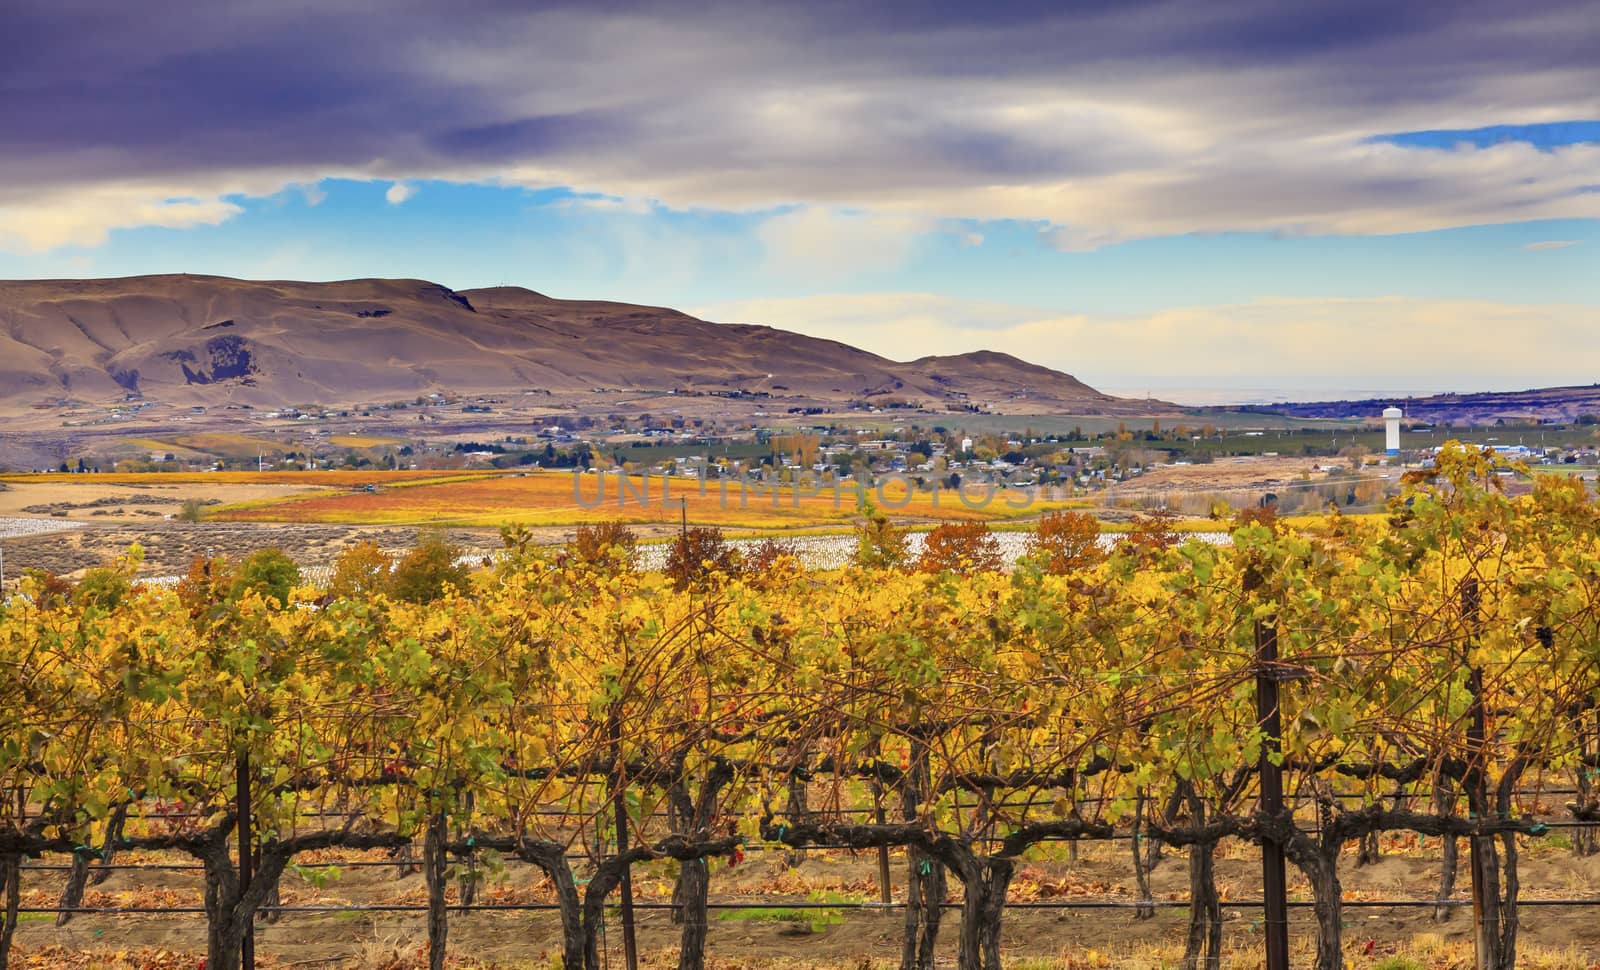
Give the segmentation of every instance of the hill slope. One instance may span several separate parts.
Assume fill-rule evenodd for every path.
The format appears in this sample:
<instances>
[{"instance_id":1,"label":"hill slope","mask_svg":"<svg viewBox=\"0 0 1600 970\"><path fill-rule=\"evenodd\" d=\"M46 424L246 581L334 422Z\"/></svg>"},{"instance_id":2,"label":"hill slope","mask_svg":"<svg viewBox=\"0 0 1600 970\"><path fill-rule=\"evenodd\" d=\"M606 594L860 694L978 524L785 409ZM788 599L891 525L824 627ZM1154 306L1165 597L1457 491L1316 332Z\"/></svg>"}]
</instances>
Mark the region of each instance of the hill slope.
<instances>
[{"instance_id":1,"label":"hill slope","mask_svg":"<svg viewBox=\"0 0 1600 970\"><path fill-rule=\"evenodd\" d=\"M246 281L215 277L169 275L115 279L0 282L0 406L25 406L67 399L94 402L135 394L179 404L247 403L256 406L377 402L436 392L470 395L541 390L558 395L608 389L735 391L835 402L894 396L924 402L1028 402L1030 411L1126 413L1146 406L1099 393L1066 374L989 352L898 363L844 344L765 327L708 323L670 309L607 302L559 300L513 286L456 292L428 281L367 279L324 283Z\"/></svg>"}]
</instances>

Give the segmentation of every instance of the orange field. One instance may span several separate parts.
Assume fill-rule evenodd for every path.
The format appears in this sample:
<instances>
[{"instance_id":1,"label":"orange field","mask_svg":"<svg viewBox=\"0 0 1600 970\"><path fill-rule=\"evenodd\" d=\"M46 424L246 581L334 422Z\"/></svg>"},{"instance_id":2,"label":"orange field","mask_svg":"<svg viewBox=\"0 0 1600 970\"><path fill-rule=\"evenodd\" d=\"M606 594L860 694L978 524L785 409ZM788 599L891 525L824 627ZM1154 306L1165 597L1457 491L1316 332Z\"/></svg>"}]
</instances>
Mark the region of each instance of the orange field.
<instances>
[{"instance_id":1,"label":"orange field","mask_svg":"<svg viewBox=\"0 0 1600 970\"><path fill-rule=\"evenodd\" d=\"M784 487L776 491L747 486L742 496L738 482L701 481L689 478L674 478L663 495L664 478L650 477L646 496L642 478L629 478L631 489L623 494L617 474L602 476L543 471L522 476L479 477L350 494L320 494L223 507L208 516L215 519L358 524L437 524L490 526L513 523L554 526L617 518L635 524L679 522L685 498L688 518L692 523L745 528L800 528L846 523L857 516L856 492L852 485L816 493ZM998 494L986 503L975 489L966 505L953 493L906 495L903 483L891 481L870 498L895 517L941 519L1003 519L1038 513L1057 504L1026 501L1022 493Z\"/></svg>"}]
</instances>

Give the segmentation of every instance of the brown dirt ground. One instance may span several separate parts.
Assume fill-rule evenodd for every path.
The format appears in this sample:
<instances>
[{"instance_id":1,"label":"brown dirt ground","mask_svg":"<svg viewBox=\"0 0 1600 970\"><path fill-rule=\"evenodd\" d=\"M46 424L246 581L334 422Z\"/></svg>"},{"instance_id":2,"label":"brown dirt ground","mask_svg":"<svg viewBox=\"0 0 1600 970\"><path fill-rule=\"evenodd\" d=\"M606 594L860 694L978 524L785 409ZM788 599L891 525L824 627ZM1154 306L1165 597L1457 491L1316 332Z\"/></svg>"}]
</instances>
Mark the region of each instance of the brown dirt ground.
<instances>
[{"instance_id":1,"label":"brown dirt ground","mask_svg":"<svg viewBox=\"0 0 1600 970\"><path fill-rule=\"evenodd\" d=\"M1277 458L1262 458L1220 459L1208 464L1174 465L1161 467L1113 486L1105 492L1106 501L1113 501L1119 494L1158 491L1198 492L1259 487L1296 481L1307 473L1314 480L1329 476L1317 470L1319 465L1340 464L1339 460L1330 458L1281 457ZM1349 473L1342 469L1336 475L1344 477Z\"/></svg>"},{"instance_id":2,"label":"brown dirt ground","mask_svg":"<svg viewBox=\"0 0 1600 970\"><path fill-rule=\"evenodd\" d=\"M848 968L892 962L898 955L900 913L843 912L806 926L776 919L734 919L712 911L708 952L742 967L797 961L802 965ZM1004 934L1008 959L1033 958L1074 966L1108 965L1073 962L1091 950L1120 957L1117 967L1154 966L1181 947L1187 914L1184 907L1162 908L1154 919L1136 921L1129 910L1028 910L1008 909ZM258 953L282 966L351 967L410 965L426 937L421 914L290 914L258 931ZM875 898L875 864L869 854L811 852L792 869L778 853L753 853L738 869L716 868L712 883L714 900L764 903L777 907L832 891L851 899ZM80 916L58 929L44 917L29 917L19 929L17 944L24 952L56 945L68 951L108 952L146 947L198 954L204 950L204 923L198 915ZM547 966L560 945L554 916L543 912L453 914L450 919L451 955L503 966ZM1068 863L1058 846L1048 851L1062 858L1028 863L1019 874L1012 899L1113 898L1129 902L1132 879L1123 844L1086 846L1078 863ZM1468 938L1471 912L1461 908L1447 924L1431 923L1429 909L1346 909L1346 940L1357 968L1425 938L1449 948ZM1593 908L1524 907L1520 940L1526 949L1557 954L1537 966L1585 968L1600 957L1600 919ZM422 903L422 876L374 867L343 869L337 881L318 891L293 874L284 877L283 903ZM1425 899L1437 891L1437 843L1429 843L1420 855L1394 856L1359 870L1348 854L1342 867L1347 899ZM1600 857L1575 858L1565 849L1529 847L1522 868L1525 899L1571 896L1600 899ZM86 898L87 905L199 905L200 876L191 872L118 872ZM1226 848L1218 860L1218 881L1224 897L1249 898L1259 893L1259 858L1248 846ZM482 890L488 901L532 902L546 899L541 877L530 867L511 861ZM638 913L640 946L654 964L670 965L678 931L662 909ZM1227 947L1247 957L1259 944L1259 910L1224 905ZM1187 885L1186 864L1175 854L1151 875L1156 899L1183 900ZM641 902L663 902L670 894L670 872L664 863L638 869L635 890ZM25 874L24 906L52 906L64 878L57 871ZM949 911L941 938L940 966L953 966L957 913ZM1297 945L1308 946L1312 933L1309 910L1294 909L1290 928ZM612 959L621 965L620 934L613 916L606 941ZM1291 871L1291 898L1305 898L1305 884ZM1389 850L1408 849L1405 838L1390 841ZM895 861L894 879L903 880L903 860Z\"/></svg>"}]
</instances>

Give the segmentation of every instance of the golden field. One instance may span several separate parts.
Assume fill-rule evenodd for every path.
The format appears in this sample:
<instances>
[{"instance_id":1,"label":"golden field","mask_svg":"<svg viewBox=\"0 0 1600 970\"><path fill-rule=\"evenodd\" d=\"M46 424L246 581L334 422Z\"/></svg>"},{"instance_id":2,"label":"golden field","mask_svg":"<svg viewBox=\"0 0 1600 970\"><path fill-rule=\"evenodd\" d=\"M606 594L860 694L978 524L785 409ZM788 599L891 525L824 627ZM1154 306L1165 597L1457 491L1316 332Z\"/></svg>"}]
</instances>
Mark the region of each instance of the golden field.
<instances>
[{"instance_id":1,"label":"golden field","mask_svg":"<svg viewBox=\"0 0 1600 970\"><path fill-rule=\"evenodd\" d=\"M737 482L704 482L690 478L673 478L663 494L664 478L650 477L648 498L642 493L643 479L630 478L632 490L621 495L618 476L604 475L604 495L599 494L602 476L540 471L524 475L486 476L417 484L402 489L348 494L325 493L225 506L207 517L230 520L358 524L436 524L458 526L490 526L515 523L531 526L559 526L615 518L634 524L678 523L685 500L690 523L756 529L797 529L847 523L858 516L854 488L826 489L817 494L785 488L757 490L747 486L742 496ZM1021 517L1060 507L1063 503L1033 502L1025 505L1021 493L997 494L984 505L975 493L969 508L953 493L906 495L904 484L892 481L870 497L896 518L940 520L966 519L999 520Z\"/></svg>"}]
</instances>

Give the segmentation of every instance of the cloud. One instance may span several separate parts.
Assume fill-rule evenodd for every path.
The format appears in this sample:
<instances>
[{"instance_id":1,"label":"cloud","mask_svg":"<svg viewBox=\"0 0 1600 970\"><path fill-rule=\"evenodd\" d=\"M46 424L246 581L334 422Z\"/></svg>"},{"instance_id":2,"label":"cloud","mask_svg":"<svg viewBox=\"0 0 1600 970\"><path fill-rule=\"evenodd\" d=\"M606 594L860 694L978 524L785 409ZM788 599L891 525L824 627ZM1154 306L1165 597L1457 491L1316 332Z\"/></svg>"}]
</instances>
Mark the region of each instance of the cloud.
<instances>
[{"instance_id":1,"label":"cloud","mask_svg":"<svg viewBox=\"0 0 1600 970\"><path fill-rule=\"evenodd\" d=\"M1581 244L1581 240L1550 240L1548 241L1541 241L1524 244L1521 248L1530 251L1543 251L1567 248Z\"/></svg>"},{"instance_id":2,"label":"cloud","mask_svg":"<svg viewBox=\"0 0 1600 970\"><path fill-rule=\"evenodd\" d=\"M657 213L660 209L649 200L640 198L626 198L596 194L582 194L561 198L545 206L574 213L593 214L614 214L643 216Z\"/></svg>"},{"instance_id":3,"label":"cloud","mask_svg":"<svg viewBox=\"0 0 1600 970\"><path fill-rule=\"evenodd\" d=\"M416 194L416 189L412 186L402 182L397 182L389 186L385 193L385 199L390 205L399 206Z\"/></svg>"},{"instance_id":4,"label":"cloud","mask_svg":"<svg viewBox=\"0 0 1600 970\"><path fill-rule=\"evenodd\" d=\"M893 359L990 349L1057 368L1095 385L1115 387L1211 384L1283 387L1299 382L1325 386L1358 375L1363 386L1381 386L1397 391L1434 389L1443 374L1463 389L1514 388L1593 382L1592 360L1600 359L1600 308L1570 304L1518 304L1391 297L1266 299L1233 305L1183 307L1130 316L1076 314L999 302L972 301L924 293L872 293L731 302L697 307L691 313L717 321L764 324L855 344Z\"/></svg>"},{"instance_id":5,"label":"cloud","mask_svg":"<svg viewBox=\"0 0 1600 970\"><path fill-rule=\"evenodd\" d=\"M124 227L151 226L179 229L218 224L244 211L235 203L219 197L185 197L148 187L107 185L74 191L50 193L33 199L0 203L0 250L28 253L44 252L64 246L97 246L104 243L110 231Z\"/></svg>"},{"instance_id":6,"label":"cloud","mask_svg":"<svg viewBox=\"0 0 1600 970\"><path fill-rule=\"evenodd\" d=\"M875 215L817 207L805 207L776 215L762 222L757 233L771 267L779 273L797 275L813 282L833 282L859 275L899 268L909 256L914 236L931 228L928 223L902 215Z\"/></svg>"},{"instance_id":7,"label":"cloud","mask_svg":"<svg viewBox=\"0 0 1600 970\"><path fill-rule=\"evenodd\" d=\"M327 194L326 190L319 185L304 186L301 191L305 204L310 207L316 207L326 200Z\"/></svg>"},{"instance_id":8,"label":"cloud","mask_svg":"<svg viewBox=\"0 0 1600 970\"><path fill-rule=\"evenodd\" d=\"M51 196L86 214L95 197L157 183L199 200L203 184L258 182L279 171L309 182L332 176L410 183L430 179L554 186L682 208L848 212L904 221L1024 219L1042 224L1052 245L1074 250L1174 232L1391 233L1545 218L1600 217L1600 146L1517 139L1526 126L1593 117L1600 23L1584 0L1543 0L1532 8L1480 0L1438 5L1325 0L1286 7L1264 0L1193 4L1140 0L1124 4L858 5L829 0L807 5L550 4L531 9L490 0L399 7L375 21L365 0L328 0L308 31L304 6L219 0L200 24L178 0L63 5L23 0L8 34L17 38L0 92L7 106L6 151L0 162L0 207ZM1393 132L1496 132L1441 148ZM75 234L92 237L138 214L124 206ZM177 217L154 207L152 225ZM836 235L860 236L835 218Z\"/></svg>"}]
</instances>

